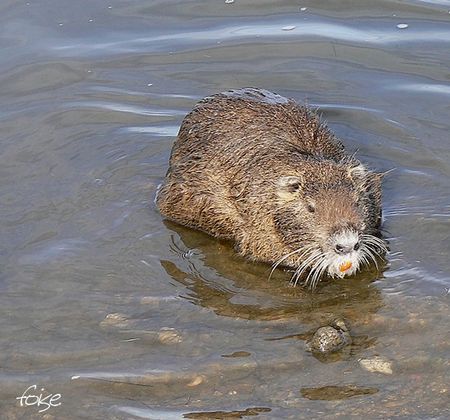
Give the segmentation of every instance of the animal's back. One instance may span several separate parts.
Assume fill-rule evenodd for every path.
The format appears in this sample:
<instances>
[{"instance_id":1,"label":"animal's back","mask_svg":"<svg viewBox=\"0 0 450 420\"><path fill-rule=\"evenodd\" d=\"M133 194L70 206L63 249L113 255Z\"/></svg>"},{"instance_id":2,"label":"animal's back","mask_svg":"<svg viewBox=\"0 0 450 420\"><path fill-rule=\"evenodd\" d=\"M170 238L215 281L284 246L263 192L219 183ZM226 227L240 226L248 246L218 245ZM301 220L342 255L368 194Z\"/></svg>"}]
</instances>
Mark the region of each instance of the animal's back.
<instances>
[{"instance_id":1,"label":"animal's back","mask_svg":"<svg viewBox=\"0 0 450 420\"><path fill-rule=\"evenodd\" d=\"M345 155L343 146L320 120L318 116L307 108L281 96L265 90L253 88L247 88L221 93L201 100L186 117L181 126L171 157L170 166L176 166L180 161L185 164L191 157L193 166L203 161L210 166L216 162L227 167L245 170L247 165L257 158L264 158L264 154L272 159L278 153L290 150L306 154L340 161Z\"/></svg>"},{"instance_id":2,"label":"animal's back","mask_svg":"<svg viewBox=\"0 0 450 420\"><path fill-rule=\"evenodd\" d=\"M247 88L221 93L201 100L184 119L173 147L165 182L158 195L157 204L162 214L168 218L188 226L202 230L214 236L242 241L248 230L246 226L253 217L246 215L260 206L252 206L251 201L260 199L265 187L260 185L269 182L274 173L281 173L291 166L299 166L299 157L306 156L338 162L345 157L344 147L311 110L290 100L262 89ZM251 188L258 189L259 193L252 193Z\"/></svg>"}]
</instances>

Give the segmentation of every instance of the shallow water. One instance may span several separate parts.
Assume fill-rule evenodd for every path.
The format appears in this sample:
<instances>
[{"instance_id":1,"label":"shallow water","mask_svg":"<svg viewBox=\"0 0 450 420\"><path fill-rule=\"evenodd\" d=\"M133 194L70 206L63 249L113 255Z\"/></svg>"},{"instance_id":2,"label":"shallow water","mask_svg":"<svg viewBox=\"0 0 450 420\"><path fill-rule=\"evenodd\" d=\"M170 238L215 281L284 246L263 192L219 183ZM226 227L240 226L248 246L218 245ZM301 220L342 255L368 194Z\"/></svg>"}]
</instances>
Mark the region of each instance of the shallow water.
<instances>
[{"instance_id":1,"label":"shallow water","mask_svg":"<svg viewBox=\"0 0 450 420\"><path fill-rule=\"evenodd\" d=\"M450 5L448 1L360 1L285 1L237 0L229 5L222 1L3 1L0 5L0 119L2 150L0 157L0 264L0 405L3 418L145 418L156 419L245 417L272 418L388 418L449 418L449 352L450 156L449 133L450 61ZM316 106L347 147L380 172L396 168L384 181L385 226L391 249L386 267L372 268L350 279L326 283L313 294L289 286L289 275L278 270L268 283L269 267L244 261L235 255L230 245L163 221L153 203L156 187L164 178L170 149L182 118L201 97L240 86L259 86ZM305 351L305 340L316 328L341 315L349 321L354 341L350 349L326 358L318 358ZM60 405L39 414L36 404L21 407L18 398L32 384L45 396L61 393ZM393 374L366 371L359 361L378 355L390 363Z\"/></svg>"}]
</instances>

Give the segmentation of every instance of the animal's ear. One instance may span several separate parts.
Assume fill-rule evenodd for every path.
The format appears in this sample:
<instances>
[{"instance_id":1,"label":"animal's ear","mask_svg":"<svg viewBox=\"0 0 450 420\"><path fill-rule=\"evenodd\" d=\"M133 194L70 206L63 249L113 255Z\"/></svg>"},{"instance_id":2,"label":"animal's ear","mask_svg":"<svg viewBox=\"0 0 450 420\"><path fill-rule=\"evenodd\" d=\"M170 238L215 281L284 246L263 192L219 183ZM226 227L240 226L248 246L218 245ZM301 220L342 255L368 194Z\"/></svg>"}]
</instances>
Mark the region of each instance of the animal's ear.
<instances>
[{"instance_id":1,"label":"animal's ear","mask_svg":"<svg viewBox=\"0 0 450 420\"><path fill-rule=\"evenodd\" d=\"M301 190L303 184L303 180L301 176L282 176L277 181L277 194L280 198L289 200L295 198L297 192Z\"/></svg>"},{"instance_id":2,"label":"animal's ear","mask_svg":"<svg viewBox=\"0 0 450 420\"><path fill-rule=\"evenodd\" d=\"M352 179L360 179L364 177L368 172L364 165L360 163L357 163L359 164L353 166L348 169L348 176Z\"/></svg>"}]
</instances>

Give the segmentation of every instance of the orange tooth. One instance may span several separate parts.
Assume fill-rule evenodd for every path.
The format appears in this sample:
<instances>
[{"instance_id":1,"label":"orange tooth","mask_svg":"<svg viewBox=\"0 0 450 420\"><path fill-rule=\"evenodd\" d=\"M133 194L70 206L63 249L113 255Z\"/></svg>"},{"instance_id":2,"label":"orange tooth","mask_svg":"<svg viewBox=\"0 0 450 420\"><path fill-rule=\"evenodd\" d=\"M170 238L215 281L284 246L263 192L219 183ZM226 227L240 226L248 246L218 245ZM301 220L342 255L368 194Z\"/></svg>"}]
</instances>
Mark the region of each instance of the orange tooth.
<instances>
[{"instance_id":1,"label":"orange tooth","mask_svg":"<svg viewBox=\"0 0 450 420\"><path fill-rule=\"evenodd\" d=\"M348 262L342 263L339 267L339 268L341 272L345 272L346 271L352 267L352 263L350 261L346 261Z\"/></svg>"}]
</instances>

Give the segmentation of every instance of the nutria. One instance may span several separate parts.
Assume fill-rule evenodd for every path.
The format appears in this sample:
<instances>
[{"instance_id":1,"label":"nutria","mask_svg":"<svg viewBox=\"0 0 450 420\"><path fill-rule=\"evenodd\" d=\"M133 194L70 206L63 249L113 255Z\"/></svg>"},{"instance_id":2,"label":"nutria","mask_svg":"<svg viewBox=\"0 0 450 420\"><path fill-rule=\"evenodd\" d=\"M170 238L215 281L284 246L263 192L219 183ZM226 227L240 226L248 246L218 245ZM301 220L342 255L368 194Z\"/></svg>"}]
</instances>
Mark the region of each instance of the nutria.
<instances>
[{"instance_id":1,"label":"nutria","mask_svg":"<svg viewBox=\"0 0 450 420\"><path fill-rule=\"evenodd\" d=\"M305 283L314 288L324 273L332 277L350 275L386 251L386 246L379 236L381 217L381 174L371 172L352 155L346 153L343 145L310 108L298 105L295 101L262 89L246 88L216 94L200 101L184 119L171 153L169 168L164 182L157 196L157 205L162 215L181 224L203 231L215 237L234 241L237 251L242 255L258 261L294 268L293 282L297 283L308 272Z\"/></svg>"}]
</instances>

